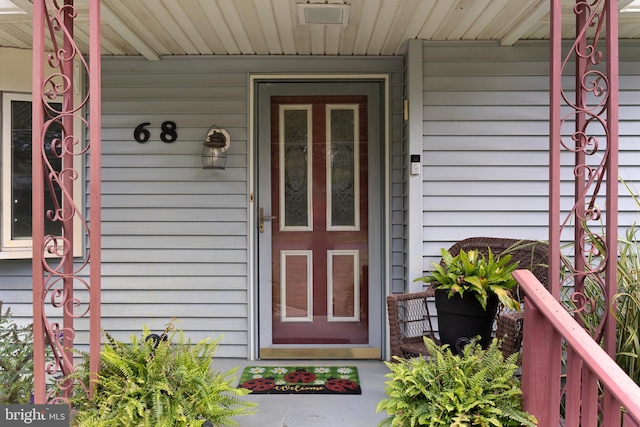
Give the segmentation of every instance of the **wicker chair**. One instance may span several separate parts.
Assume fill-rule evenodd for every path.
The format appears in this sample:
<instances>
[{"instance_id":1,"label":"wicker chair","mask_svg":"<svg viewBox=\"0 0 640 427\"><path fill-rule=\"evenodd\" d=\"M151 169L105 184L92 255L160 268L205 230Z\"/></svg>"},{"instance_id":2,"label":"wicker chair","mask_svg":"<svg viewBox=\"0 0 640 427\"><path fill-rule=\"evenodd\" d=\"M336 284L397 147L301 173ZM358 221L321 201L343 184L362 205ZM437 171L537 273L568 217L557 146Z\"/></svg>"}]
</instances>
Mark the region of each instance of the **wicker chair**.
<instances>
[{"instance_id":1,"label":"wicker chair","mask_svg":"<svg viewBox=\"0 0 640 427\"><path fill-rule=\"evenodd\" d=\"M390 326L390 339L391 355L406 358L427 354L423 341L424 335L438 342L432 324L432 312L435 307L434 298L434 291L430 286L426 291L408 294L395 294L387 296L387 304ZM529 269L544 286L548 283L548 244L539 241L483 237L471 237L458 242L451 246L448 251L455 256L462 250L478 250L486 256L490 247L494 255L500 256L508 254L512 255L512 261L518 261L518 269ZM523 312L509 312L501 307L497 316L496 337L502 338L501 349L505 357L520 350L522 339ZM521 299L521 292L516 288L516 295Z\"/></svg>"},{"instance_id":2,"label":"wicker chair","mask_svg":"<svg viewBox=\"0 0 640 427\"><path fill-rule=\"evenodd\" d=\"M435 291L431 288L422 292L406 294L395 294L387 296L387 304L390 326L390 339L391 355L408 358L426 354L426 350L423 339L425 335L440 344L439 340L435 337L429 307L434 301Z\"/></svg>"}]
</instances>

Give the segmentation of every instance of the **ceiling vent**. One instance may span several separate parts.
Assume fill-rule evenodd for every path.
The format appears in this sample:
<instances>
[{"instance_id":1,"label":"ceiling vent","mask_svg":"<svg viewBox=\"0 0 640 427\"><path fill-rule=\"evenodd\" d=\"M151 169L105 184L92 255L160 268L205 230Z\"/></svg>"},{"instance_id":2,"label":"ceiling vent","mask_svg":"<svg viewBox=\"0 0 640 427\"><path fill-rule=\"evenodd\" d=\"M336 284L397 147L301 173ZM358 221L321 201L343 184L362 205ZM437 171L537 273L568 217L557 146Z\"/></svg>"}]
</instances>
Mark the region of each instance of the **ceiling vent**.
<instances>
[{"instance_id":1,"label":"ceiling vent","mask_svg":"<svg viewBox=\"0 0 640 427\"><path fill-rule=\"evenodd\" d=\"M328 25L348 25L349 19L349 11L350 5L344 4L312 3L298 3L297 5L298 17L299 23L303 25L311 24Z\"/></svg>"}]
</instances>

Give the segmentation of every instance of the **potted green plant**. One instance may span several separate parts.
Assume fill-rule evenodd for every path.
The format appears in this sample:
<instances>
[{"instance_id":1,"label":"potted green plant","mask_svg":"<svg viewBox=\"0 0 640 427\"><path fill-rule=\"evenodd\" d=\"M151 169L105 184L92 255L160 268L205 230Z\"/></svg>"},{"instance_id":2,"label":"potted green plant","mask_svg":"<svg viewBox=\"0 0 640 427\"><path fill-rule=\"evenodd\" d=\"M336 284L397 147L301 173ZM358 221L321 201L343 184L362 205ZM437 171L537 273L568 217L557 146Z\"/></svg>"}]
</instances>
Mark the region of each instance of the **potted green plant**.
<instances>
[{"instance_id":1,"label":"potted green plant","mask_svg":"<svg viewBox=\"0 0 640 427\"><path fill-rule=\"evenodd\" d=\"M520 311L520 305L511 292L517 284L512 274L519 263L510 261L512 257L509 253L501 257L495 256L488 247L488 256L483 255L479 250L460 251L455 257L445 249L441 249L443 263L434 265L435 271L417 279L431 284L434 288L440 338L442 343L450 345L453 352L459 352L461 347L477 336L481 336L480 343L484 348L490 343L493 323L499 302L509 309Z\"/></svg>"},{"instance_id":2,"label":"potted green plant","mask_svg":"<svg viewBox=\"0 0 640 427\"><path fill-rule=\"evenodd\" d=\"M534 416L522 410L520 382L515 376L517 353L504 360L495 338L485 350L475 342L465 347L461 355L454 355L447 345L439 346L429 338L425 338L425 344L431 356L408 359L394 357L397 363L385 362L390 370L385 390L387 397L378 403L377 412L385 411L389 415L378 426L404 427L427 426L434 427L443 426L493 426L497 427L520 426L536 426L537 422Z\"/></svg>"}]
</instances>

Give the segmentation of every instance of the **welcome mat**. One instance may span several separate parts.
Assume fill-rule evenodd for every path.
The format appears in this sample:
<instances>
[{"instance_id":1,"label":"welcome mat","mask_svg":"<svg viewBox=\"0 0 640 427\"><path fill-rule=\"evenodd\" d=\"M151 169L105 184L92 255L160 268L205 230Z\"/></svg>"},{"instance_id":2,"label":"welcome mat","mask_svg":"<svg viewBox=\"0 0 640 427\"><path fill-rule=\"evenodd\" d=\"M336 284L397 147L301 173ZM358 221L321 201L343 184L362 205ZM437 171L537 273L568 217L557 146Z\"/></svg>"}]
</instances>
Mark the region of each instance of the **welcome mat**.
<instances>
[{"instance_id":1,"label":"welcome mat","mask_svg":"<svg viewBox=\"0 0 640 427\"><path fill-rule=\"evenodd\" d=\"M361 394L357 367L353 366L249 366L244 369L238 387L248 389L257 394L353 394L357 395Z\"/></svg>"}]
</instances>

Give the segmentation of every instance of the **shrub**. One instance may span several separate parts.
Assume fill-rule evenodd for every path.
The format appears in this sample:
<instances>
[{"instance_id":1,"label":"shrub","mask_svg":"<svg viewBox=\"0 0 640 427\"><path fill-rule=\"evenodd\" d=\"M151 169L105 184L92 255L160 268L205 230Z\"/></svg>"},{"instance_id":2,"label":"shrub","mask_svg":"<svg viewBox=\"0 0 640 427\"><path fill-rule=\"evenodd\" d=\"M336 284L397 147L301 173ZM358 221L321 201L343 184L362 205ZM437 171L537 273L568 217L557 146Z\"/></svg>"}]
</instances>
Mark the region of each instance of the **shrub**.
<instances>
[{"instance_id":1,"label":"shrub","mask_svg":"<svg viewBox=\"0 0 640 427\"><path fill-rule=\"evenodd\" d=\"M11 317L11 312L9 308L3 313L2 308L2 301L0 301L0 385L0 404L22 404L29 403L33 388L33 328L31 324L24 326L18 326Z\"/></svg>"},{"instance_id":2,"label":"shrub","mask_svg":"<svg viewBox=\"0 0 640 427\"><path fill-rule=\"evenodd\" d=\"M101 366L93 397L89 399L81 384L89 385L89 355L83 352L84 363L81 368L72 375L77 384L71 401L78 410L75 422L80 426L121 427L130 426L173 427L202 426L207 420L215 426L237 424L231 417L250 414L249 408L256 405L239 397L247 394L248 390L234 387L232 383L237 369L219 373L210 369L211 361L220 340L205 339L194 345L185 340L182 332L177 333L171 322L161 336L153 336L145 325L141 340L132 335L130 344L119 342L106 333L107 342L101 354Z\"/></svg>"},{"instance_id":3,"label":"shrub","mask_svg":"<svg viewBox=\"0 0 640 427\"><path fill-rule=\"evenodd\" d=\"M598 281L590 275L585 276L583 294L591 305L585 310L577 310L577 304L569 297L565 298L570 310L575 312L588 332L597 339L601 338L603 323L606 315L611 315L616 324L616 347L615 362L640 386L640 342L638 338L640 333L640 244L637 239L637 228L634 224L627 231L625 237L618 236L617 259L617 293L611 297L609 304L615 304L615 311L611 311L606 305L606 293L602 287L605 277L602 273ZM607 255L607 248L599 237L585 226L586 236L586 242L594 247L597 255L603 258ZM592 251L587 259L590 264L596 263ZM574 288L568 288L566 292L572 292ZM611 253L615 253L613 247Z\"/></svg>"},{"instance_id":4,"label":"shrub","mask_svg":"<svg viewBox=\"0 0 640 427\"><path fill-rule=\"evenodd\" d=\"M425 426L435 427L440 426L535 426L537 422L533 416L523 411L521 407L521 392L519 380L515 376L517 354L513 354L505 360L498 346L496 338L484 351L476 341L464 348L462 355L453 355L448 346L439 346L429 338L425 338L425 344L431 356L411 359L394 357L397 363L385 362L391 371L387 376L391 380L386 383L385 393L389 396L377 404L377 412L386 411L389 416L381 422L380 426L404 427Z\"/></svg>"}]
</instances>

